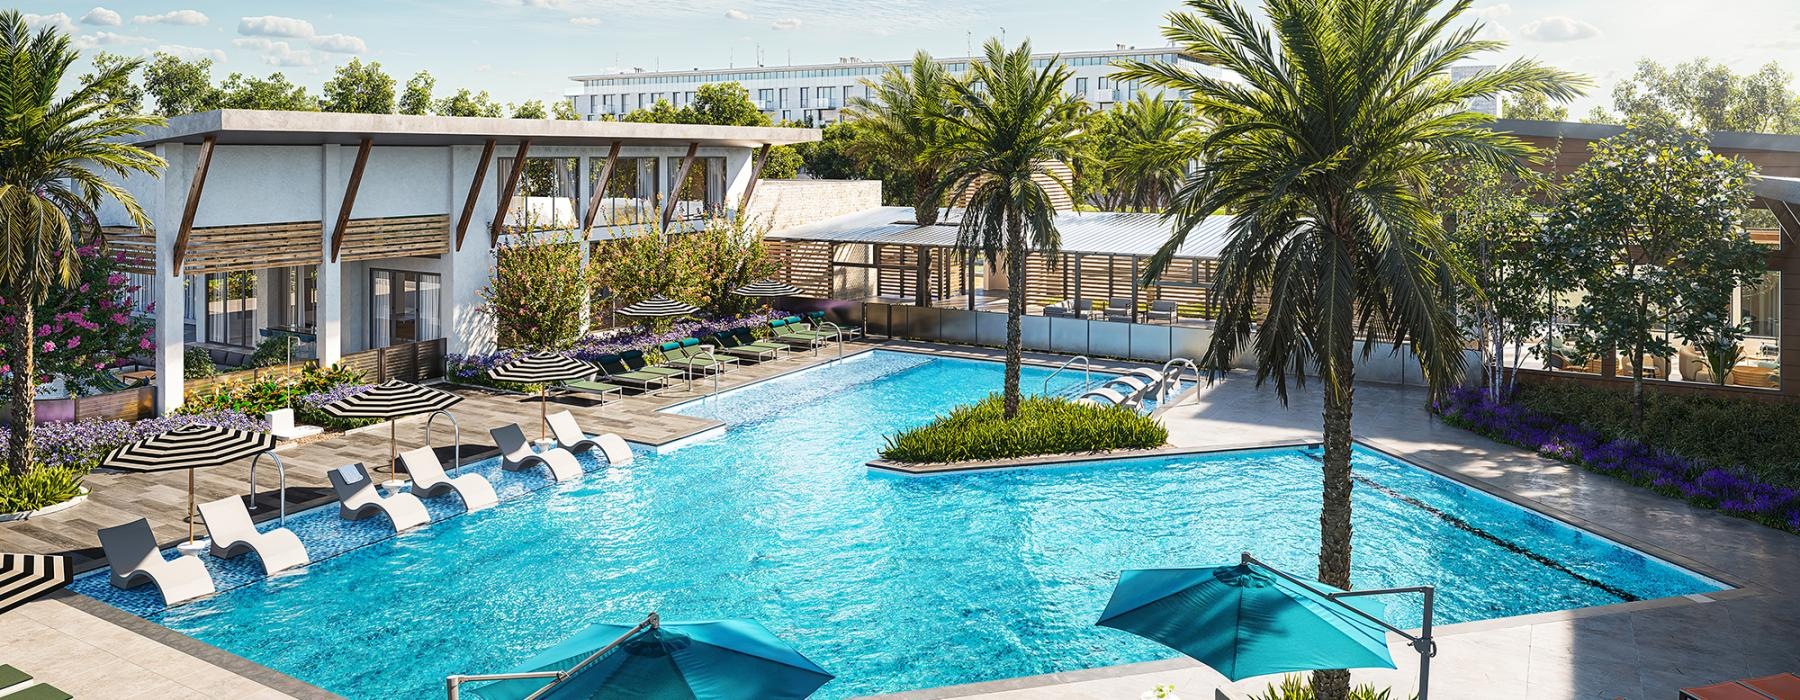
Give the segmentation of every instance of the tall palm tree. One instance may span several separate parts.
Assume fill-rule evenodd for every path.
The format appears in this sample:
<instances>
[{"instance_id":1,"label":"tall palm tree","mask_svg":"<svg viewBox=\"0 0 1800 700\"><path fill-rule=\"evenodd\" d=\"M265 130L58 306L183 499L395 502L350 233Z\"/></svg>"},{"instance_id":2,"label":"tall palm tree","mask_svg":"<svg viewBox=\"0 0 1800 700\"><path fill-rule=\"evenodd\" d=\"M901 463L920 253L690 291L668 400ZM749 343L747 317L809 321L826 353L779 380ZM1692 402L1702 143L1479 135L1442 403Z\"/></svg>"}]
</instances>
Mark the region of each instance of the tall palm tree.
<instances>
[{"instance_id":1,"label":"tall palm tree","mask_svg":"<svg viewBox=\"0 0 1800 700\"><path fill-rule=\"evenodd\" d=\"M17 475L30 470L34 461L30 428L34 419L33 401L38 380L34 359L36 305L41 304L52 285L69 283L75 278L76 244L99 234L95 210L106 197L117 201L139 227L149 229L149 220L132 195L103 176L142 172L154 175L165 164L161 159L121 140L163 120L155 116L109 114L110 106L101 96L126 84L138 61L124 61L103 70L62 98L55 96L58 86L77 57L68 36L49 27L33 33L17 10L0 11L0 288L6 308L0 314L11 318L5 357L12 425L7 452L8 467Z\"/></svg>"},{"instance_id":2,"label":"tall palm tree","mask_svg":"<svg viewBox=\"0 0 1800 700\"><path fill-rule=\"evenodd\" d=\"M972 62L967 81L953 83L953 112L938 116L950 126L951 136L940 150L947 162L935 192L951 191L967 201L958 230L957 249L964 256L980 253L994 266L1004 257L1009 291L1003 414L1009 419L1017 415L1020 403L1021 324L1025 303L1025 259L1028 249L1051 253L1060 250L1060 235L1055 225L1055 208L1045 182L1068 192L1069 185L1054 165L1075 158L1086 108L1082 101L1062 89L1073 72L1053 58L1034 70L1028 40L1009 52L998 40L990 39L984 46L985 60Z\"/></svg>"},{"instance_id":3,"label":"tall palm tree","mask_svg":"<svg viewBox=\"0 0 1800 700\"><path fill-rule=\"evenodd\" d=\"M947 125L936 116L947 112L956 78L949 73L925 51L918 51L909 67L890 66L878 81L861 81L870 96L848 100L844 114L855 135L850 144L851 153L867 164L878 165L912 180L911 197L917 223L930 226L938 221L941 193L934 188L942 173L943 157L938 154L947 135Z\"/></svg>"},{"instance_id":4,"label":"tall palm tree","mask_svg":"<svg viewBox=\"0 0 1800 700\"><path fill-rule=\"evenodd\" d=\"M1457 160L1481 161L1529 177L1520 162L1533 152L1518 139L1484 128L1490 117L1463 110L1468 99L1506 94L1540 94L1562 102L1576 96L1585 79L1523 59L1456 83L1447 78L1450 65L1505 45L1478 39L1479 23L1460 24L1470 0L1264 0L1265 26L1234 0L1187 0L1188 11L1173 12L1163 34L1185 53L1234 73L1242 83L1215 79L1180 66L1133 62L1120 77L1187 92L1200 117L1216 127L1201 141L1201 166L1185 182L1170 213L1174 232L1152 261L1148 277L1155 278L1198 223L1214 212L1234 212L1213 290L1222 310L1205 360L1216 372L1246 344L1256 350L1258 384L1271 378L1285 403L1289 373L1314 373L1323 385L1324 466L1318 579L1345 588L1351 579L1351 435L1353 379L1358 339L1385 332L1399 345L1409 342L1434 390L1456 380L1462 371L1461 339L1444 294L1447 285L1471 282L1449 254L1440 218L1422 203L1431 166ZM1338 700L1347 694L1348 673L1322 670L1313 677L1319 699Z\"/></svg>"},{"instance_id":5,"label":"tall palm tree","mask_svg":"<svg viewBox=\"0 0 1800 700\"><path fill-rule=\"evenodd\" d=\"M1189 164L1197 157L1200 131L1192 109L1184 102L1153 97L1147 91L1139 91L1135 99L1101 115L1097 138L1102 164L1102 188L1101 203L1108 211L1162 211L1171 204Z\"/></svg>"}]
</instances>

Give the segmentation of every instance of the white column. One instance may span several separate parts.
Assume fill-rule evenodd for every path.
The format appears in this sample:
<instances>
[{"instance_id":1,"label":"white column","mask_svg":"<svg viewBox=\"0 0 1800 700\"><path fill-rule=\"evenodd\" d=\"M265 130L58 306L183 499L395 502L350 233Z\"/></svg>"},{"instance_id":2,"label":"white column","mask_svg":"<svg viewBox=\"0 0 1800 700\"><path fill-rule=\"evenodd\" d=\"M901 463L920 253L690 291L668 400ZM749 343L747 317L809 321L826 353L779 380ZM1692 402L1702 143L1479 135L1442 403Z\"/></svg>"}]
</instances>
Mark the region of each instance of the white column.
<instances>
[{"instance_id":1,"label":"white column","mask_svg":"<svg viewBox=\"0 0 1800 700\"><path fill-rule=\"evenodd\" d=\"M497 198L495 181L507 175L490 162L487 179L480 189L461 251L454 250L454 239L445 266L444 292L447 296L442 303L447 353L470 354L490 352L496 347L493 320L481 310L480 292L486 285L492 260L490 245L490 223L496 215ZM451 214L453 218L461 216L463 204L480 157L481 147L460 146L451 148L452 197Z\"/></svg>"},{"instance_id":2,"label":"white column","mask_svg":"<svg viewBox=\"0 0 1800 700\"><path fill-rule=\"evenodd\" d=\"M185 203L185 195L192 172L188 150L179 145L157 145L156 152L168 162L153 211L156 242L153 299L155 305L154 360L156 374L156 404L159 414L167 415L181 407L184 401L184 370L186 297L183 279L174 273L174 244L179 233L180 219Z\"/></svg>"},{"instance_id":3,"label":"white column","mask_svg":"<svg viewBox=\"0 0 1800 700\"><path fill-rule=\"evenodd\" d=\"M321 147L322 175L320 218L322 228L321 249L317 278L318 307L316 317L316 351L321 366L330 366L342 359L344 339L343 307L346 296L342 288L342 266L331 259L331 234L342 199L344 186L337 144L326 144Z\"/></svg>"},{"instance_id":4,"label":"white column","mask_svg":"<svg viewBox=\"0 0 1800 700\"><path fill-rule=\"evenodd\" d=\"M743 194L749 186L754 168L756 149L748 148L732 148L726 151L724 182L725 209L729 212L736 213L736 208L742 201Z\"/></svg>"}]
</instances>

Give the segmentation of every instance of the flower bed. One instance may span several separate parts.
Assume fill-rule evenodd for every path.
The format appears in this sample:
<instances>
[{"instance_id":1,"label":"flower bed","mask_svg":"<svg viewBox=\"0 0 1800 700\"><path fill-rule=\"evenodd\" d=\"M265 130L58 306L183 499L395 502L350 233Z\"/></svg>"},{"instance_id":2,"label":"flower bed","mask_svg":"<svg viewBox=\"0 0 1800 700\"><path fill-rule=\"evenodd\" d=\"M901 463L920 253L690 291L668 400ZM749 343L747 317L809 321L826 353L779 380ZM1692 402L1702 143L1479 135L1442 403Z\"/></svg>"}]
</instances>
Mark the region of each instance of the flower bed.
<instances>
[{"instance_id":1,"label":"flower bed","mask_svg":"<svg viewBox=\"0 0 1800 700\"><path fill-rule=\"evenodd\" d=\"M222 410L229 410L251 415L260 415L282 408L293 407L297 422L338 430L345 430L378 422L370 419L339 419L319 409L326 403L366 390L369 385L362 383L359 373L339 367L320 369L308 367L296 378L278 376L228 384L211 393L203 392L190 396L180 409L180 413L204 413Z\"/></svg>"},{"instance_id":2,"label":"flower bed","mask_svg":"<svg viewBox=\"0 0 1800 700\"><path fill-rule=\"evenodd\" d=\"M1513 403L1492 401L1482 389L1458 388L1434 407L1446 422L1490 438L1532 450L1541 455L1571 463L1699 505L1800 534L1800 490L1766 482L1741 469L1720 467L1650 446L1629 438L1610 438L1593 428L1566 422Z\"/></svg>"},{"instance_id":3,"label":"flower bed","mask_svg":"<svg viewBox=\"0 0 1800 700\"><path fill-rule=\"evenodd\" d=\"M690 337L699 337L740 328L764 329L770 321L792 315L783 311L768 311L729 319L677 322L668 331L656 332L631 331L606 335L590 335L580 340L563 354L585 361L591 362L605 355L615 355L625 351L651 349L662 343L678 341ZM515 391L535 392L539 387L494 381L487 376L490 370L519 356L522 351L507 349L485 354L449 355L448 360L450 379L456 382Z\"/></svg>"},{"instance_id":4,"label":"flower bed","mask_svg":"<svg viewBox=\"0 0 1800 700\"><path fill-rule=\"evenodd\" d=\"M879 454L883 459L909 463L942 463L1013 458L1041 455L1095 452L1122 449L1152 449L1167 443L1167 430L1157 421L1128 408L1081 403L1059 398L1024 397L1018 415L1010 420L1003 418L1003 400L996 393L976 403L958 407L924 425L886 437L887 445Z\"/></svg>"},{"instance_id":5,"label":"flower bed","mask_svg":"<svg viewBox=\"0 0 1800 700\"><path fill-rule=\"evenodd\" d=\"M27 511L62 503L79 495L83 478L112 450L129 442L191 424L202 424L249 430L266 430L268 426L264 420L236 411L225 410L193 415L175 415L137 421L113 420L88 420L76 422L54 422L37 425L33 433L37 466L20 477L0 470L0 513ZM0 427L0 445L9 438L9 428Z\"/></svg>"}]
</instances>

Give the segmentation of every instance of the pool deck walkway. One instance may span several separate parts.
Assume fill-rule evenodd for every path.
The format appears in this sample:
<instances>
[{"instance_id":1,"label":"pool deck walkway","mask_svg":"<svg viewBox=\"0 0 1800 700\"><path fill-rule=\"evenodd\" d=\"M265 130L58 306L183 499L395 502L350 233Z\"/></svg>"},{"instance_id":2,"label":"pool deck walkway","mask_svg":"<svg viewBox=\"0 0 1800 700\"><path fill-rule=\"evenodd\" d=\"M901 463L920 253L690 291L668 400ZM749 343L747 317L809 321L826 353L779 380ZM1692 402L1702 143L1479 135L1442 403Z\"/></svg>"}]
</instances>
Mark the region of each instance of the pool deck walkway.
<instances>
[{"instance_id":1,"label":"pool deck walkway","mask_svg":"<svg viewBox=\"0 0 1800 700\"><path fill-rule=\"evenodd\" d=\"M1735 589L1720 593L1440 627L1440 653L1433 663L1434 698L1672 698L1679 687L1800 669L1800 537L1700 509L1431 421L1419 388L1358 385L1356 431L1368 445L1729 582ZM326 692L78 595L67 592L0 614L0 659L83 698L224 698L331 697ZM89 502L61 513L0 525L0 550L71 554L91 566L97 555L96 529L148 516L160 540L171 543L185 536L185 474L94 474ZM1246 375L1232 375L1164 413L1174 444L1188 449L1317 440L1320 414L1316 394L1299 390L1285 407ZM1171 684L1187 700L1207 700L1216 690L1236 699L1261 690L1267 679L1232 685L1204 666L1182 659L904 693L892 698L1135 698L1157 684ZM587 432L615 431L633 441L657 446L716 426L706 419L655 413L657 409L701 395L679 390L597 406L572 398L550 408L571 410ZM325 470L353 461L386 462L388 430L381 426L283 449L293 509L328 500ZM492 454L487 428L516 421L530 428L538 412L535 398L458 388L469 398L456 409L465 460ZM727 374L720 387L734 387L818 364L836 355L826 350L816 359L807 353ZM204 501L247 492L247 464L199 472L198 497ZM1416 669L1413 655L1396 645L1397 671L1357 672L1357 679L1411 691ZM992 359L998 350L892 342L884 346ZM421 418L400 423L400 450L421 445ZM272 513L275 476L272 469L257 475L265 513ZM446 461L451 431L440 423L434 441ZM1054 364L1059 358L1028 353L1028 361Z\"/></svg>"}]
</instances>

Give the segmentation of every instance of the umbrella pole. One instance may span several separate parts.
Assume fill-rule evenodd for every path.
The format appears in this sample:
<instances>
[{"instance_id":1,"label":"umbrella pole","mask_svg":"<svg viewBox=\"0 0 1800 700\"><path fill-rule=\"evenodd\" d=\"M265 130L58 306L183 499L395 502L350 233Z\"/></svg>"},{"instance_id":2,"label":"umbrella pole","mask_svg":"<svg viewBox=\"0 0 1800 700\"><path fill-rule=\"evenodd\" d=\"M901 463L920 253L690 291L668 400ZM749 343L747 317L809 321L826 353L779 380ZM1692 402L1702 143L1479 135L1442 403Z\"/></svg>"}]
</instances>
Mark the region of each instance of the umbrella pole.
<instances>
[{"instance_id":1,"label":"umbrella pole","mask_svg":"<svg viewBox=\"0 0 1800 700\"><path fill-rule=\"evenodd\" d=\"M540 419L541 441L548 441L547 408L547 385L541 389L540 400Z\"/></svg>"},{"instance_id":2,"label":"umbrella pole","mask_svg":"<svg viewBox=\"0 0 1800 700\"><path fill-rule=\"evenodd\" d=\"M188 529L188 544L192 545L195 539L194 532L194 523L195 515L194 511L195 493L195 484L194 469L187 469L188 483L188 515L187 519Z\"/></svg>"},{"instance_id":3,"label":"umbrella pole","mask_svg":"<svg viewBox=\"0 0 1800 700\"><path fill-rule=\"evenodd\" d=\"M395 481L399 481L399 465L397 462L397 451L396 447L397 435L397 419L390 421L390 473Z\"/></svg>"}]
</instances>

